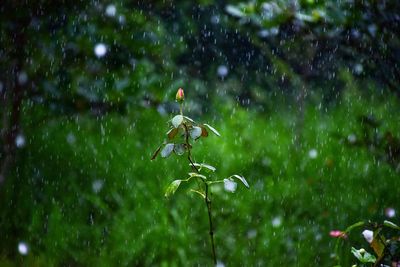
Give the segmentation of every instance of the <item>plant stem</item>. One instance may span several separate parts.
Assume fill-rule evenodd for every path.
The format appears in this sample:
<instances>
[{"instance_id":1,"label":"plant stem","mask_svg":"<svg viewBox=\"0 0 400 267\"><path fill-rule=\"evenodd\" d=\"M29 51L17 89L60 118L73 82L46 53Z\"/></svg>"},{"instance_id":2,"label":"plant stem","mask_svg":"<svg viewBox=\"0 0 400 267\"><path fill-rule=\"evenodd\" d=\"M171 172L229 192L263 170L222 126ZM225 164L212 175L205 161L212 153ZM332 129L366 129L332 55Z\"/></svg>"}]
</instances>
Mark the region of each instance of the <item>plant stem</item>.
<instances>
[{"instance_id":1,"label":"plant stem","mask_svg":"<svg viewBox=\"0 0 400 267\"><path fill-rule=\"evenodd\" d=\"M209 223L209 229L210 239L212 250L212 254L214 265L218 264L217 263L216 257L216 253L214 241L214 236L212 218L212 204L211 200L209 196L209 187L208 183L203 181L205 186L205 201L207 208ZM199 172L199 171L194 164L191 158L190 151L189 153L188 158L192 166L196 171L198 174ZM190 149L188 150L189 152L190 150Z\"/></svg>"},{"instance_id":2,"label":"plant stem","mask_svg":"<svg viewBox=\"0 0 400 267\"><path fill-rule=\"evenodd\" d=\"M209 191L209 186L205 181L205 201L207 208L208 212L209 224L209 231L211 244L212 248L212 252L214 265L216 265L217 264L215 247L214 242L214 236L212 218L212 214L211 201L208 195Z\"/></svg>"},{"instance_id":3,"label":"plant stem","mask_svg":"<svg viewBox=\"0 0 400 267\"><path fill-rule=\"evenodd\" d=\"M205 202L207 207L209 223L209 229L210 239L212 250L212 252L213 262L215 266L217 263L215 246L214 241L214 236L212 218L212 209L211 200L209 196L209 186L206 181L205 183L203 180L205 187ZM188 149L188 159L193 169L198 173L200 173L199 170L194 164L191 157L191 150L189 140L189 130L186 124L184 122L183 125L185 129L185 139L186 145ZM180 105L181 116L182 114L183 116L182 109L182 105Z\"/></svg>"}]
</instances>

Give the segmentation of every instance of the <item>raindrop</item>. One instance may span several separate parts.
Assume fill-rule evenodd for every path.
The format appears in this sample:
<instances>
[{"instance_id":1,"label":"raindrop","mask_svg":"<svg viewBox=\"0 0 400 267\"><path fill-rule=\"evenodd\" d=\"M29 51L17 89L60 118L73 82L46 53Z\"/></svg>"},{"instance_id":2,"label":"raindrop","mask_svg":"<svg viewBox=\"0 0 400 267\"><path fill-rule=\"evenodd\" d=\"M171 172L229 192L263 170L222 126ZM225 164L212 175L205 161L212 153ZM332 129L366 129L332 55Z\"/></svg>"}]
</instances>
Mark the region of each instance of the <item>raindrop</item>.
<instances>
[{"instance_id":1,"label":"raindrop","mask_svg":"<svg viewBox=\"0 0 400 267\"><path fill-rule=\"evenodd\" d=\"M22 255L27 255L29 251L29 247L26 242L22 241L18 243L18 252Z\"/></svg>"},{"instance_id":2,"label":"raindrop","mask_svg":"<svg viewBox=\"0 0 400 267\"><path fill-rule=\"evenodd\" d=\"M107 47L106 45L102 43L99 43L95 45L94 50L95 55L99 58L104 57L106 55L107 51Z\"/></svg>"},{"instance_id":3,"label":"raindrop","mask_svg":"<svg viewBox=\"0 0 400 267\"><path fill-rule=\"evenodd\" d=\"M269 36L270 34L269 30L265 29L264 30L260 30L258 33L258 36L262 38L265 38Z\"/></svg>"},{"instance_id":4,"label":"raindrop","mask_svg":"<svg viewBox=\"0 0 400 267\"><path fill-rule=\"evenodd\" d=\"M371 35L373 37L377 36L376 35L377 30L377 26L374 24L372 24L368 26L368 31Z\"/></svg>"},{"instance_id":5,"label":"raindrop","mask_svg":"<svg viewBox=\"0 0 400 267\"><path fill-rule=\"evenodd\" d=\"M321 233L317 233L315 236L315 240L318 241L319 241L323 238L322 237Z\"/></svg>"},{"instance_id":6,"label":"raindrop","mask_svg":"<svg viewBox=\"0 0 400 267\"><path fill-rule=\"evenodd\" d=\"M211 23L214 24L219 24L220 20L220 17L217 15L213 15L211 18Z\"/></svg>"},{"instance_id":7,"label":"raindrop","mask_svg":"<svg viewBox=\"0 0 400 267\"><path fill-rule=\"evenodd\" d=\"M271 164L271 159L267 157L264 157L262 160L261 164L264 166L270 166Z\"/></svg>"},{"instance_id":8,"label":"raindrop","mask_svg":"<svg viewBox=\"0 0 400 267\"><path fill-rule=\"evenodd\" d=\"M361 35L359 31L355 29L352 29L351 32L351 36L356 39L360 38Z\"/></svg>"},{"instance_id":9,"label":"raindrop","mask_svg":"<svg viewBox=\"0 0 400 267\"><path fill-rule=\"evenodd\" d=\"M228 179L224 179L224 189L229 192L235 192L237 187L237 183Z\"/></svg>"},{"instance_id":10,"label":"raindrop","mask_svg":"<svg viewBox=\"0 0 400 267\"><path fill-rule=\"evenodd\" d=\"M22 85L26 84L28 80L28 76L26 72L25 71L21 71L18 76L18 82L21 86Z\"/></svg>"},{"instance_id":11,"label":"raindrop","mask_svg":"<svg viewBox=\"0 0 400 267\"><path fill-rule=\"evenodd\" d=\"M278 216L272 219L272 226L275 228L277 228L281 226L282 222L282 218L279 216Z\"/></svg>"},{"instance_id":12,"label":"raindrop","mask_svg":"<svg viewBox=\"0 0 400 267\"><path fill-rule=\"evenodd\" d=\"M316 149L311 149L308 153L309 158L314 159L318 156L318 153Z\"/></svg>"},{"instance_id":13,"label":"raindrop","mask_svg":"<svg viewBox=\"0 0 400 267\"><path fill-rule=\"evenodd\" d=\"M385 216L389 218L391 218L395 217L396 213L395 209L390 207L389 207L385 209Z\"/></svg>"},{"instance_id":14,"label":"raindrop","mask_svg":"<svg viewBox=\"0 0 400 267\"><path fill-rule=\"evenodd\" d=\"M162 105L158 105L157 108L157 110L159 114L164 116L167 115L167 112L164 106Z\"/></svg>"},{"instance_id":15,"label":"raindrop","mask_svg":"<svg viewBox=\"0 0 400 267\"><path fill-rule=\"evenodd\" d=\"M227 66L223 65L220 65L217 70L218 77L219 76L223 78L227 76L229 71L228 70Z\"/></svg>"},{"instance_id":16,"label":"raindrop","mask_svg":"<svg viewBox=\"0 0 400 267\"><path fill-rule=\"evenodd\" d=\"M76 142L76 138L74 134L72 132L68 133L68 134L66 139L69 144L74 144Z\"/></svg>"},{"instance_id":17,"label":"raindrop","mask_svg":"<svg viewBox=\"0 0 400 267\"><path fill-rule=\"evenodd\" d=\"M114 17L116 14L116 8L114 4L110 4L106 7L105 14L110 17Z\"/></svg>"},{"instance_id":18,"label":"raindrop","mask_svg":"<svg viewBox=\"0 0 400 267\"><path fill-rule=\"evenodd\" d=\"M247 232L247 237L248 239L252 239L256 237L257 235L257 231L256 229L252 229Z\"/></svg>"},{"instance_id":19,"label":"raindrop","mask_svg":"<svg viewBox=\"0 0 400 267\"><path fill-rule=\"evenodd\" d=\"M260 30L258 33L258 36L262 38L265 38L270 36L274 36L278 34L279 33L279 29L276 27L272 27L274 28Z\"/></svg>"},{"instance_id":20,"label":"raindrop","mask_svg":"<svg viewBox=\"0 0 400 267\"><path fill-rule=\"evenodd\" d=\"M356 135L355 134L352 134L348 135L347 139L349 143L354 144L357 140Z\"/></svg>"},{"instance_id":21,"label":"raindrop","mask_svg":"<svg viewBox=\"0 0 400 267\"><path fill-rule=\"evenodd\" d=\"M25 146L26 142L25 138L22 134L18 134L15 139L15 144L17 148L21 148Z\"/></svg>"},{"instance_id":22,"label":"raindrop","mask_svg":"<svg viewBox=\"0 0 400 267\"><path fill-rule=\"evenodd\" d=\"M363 71L363 65L359 63L355 65L354 68L354 73L357 74L361 74Z\"/></svg>"},{"instance_id":23,"label":"raindrop","mask_svg":"<svg viewBox=\"0 0 400 267\"><path fill-rule=\"evenodd\" d=\"M103 187L104 183L103 181L98 179L98 180L93 181L92 185L92 189L95 194L96 192L96 194L100 192Z\"/></svg>"},{"instance_id":24,"label":"raindrop","mask_svg":"<svg viewBox=\"0 0 400 267\"><path fill-rule=\"evenodd\" d=\"M129 64L130 63L132 67L132 71L135 70L136 66L136 60L133 58L129 60Z\"/></svg>"},{"instance_id":25,"label":"raindrop","mask_svg":"<svg viewBox=\"0 0 400 267\"><path fill-rule=\"evenodd\" d=\"M125 24L125 22L126 20L124 15L119 15L118 18L118 22L121 24Z\"/></svg>"},{"instance_id":26,"label":"raindrop","mask_svg":"<svg viewBox=\"0 0 400 267\"><path fill-rule=\"evenodd\" d=\"M277 35L279 32L279 28L275 27L272 27L270 30L270 34L273 36Z\"/></svg>"}]
</instances>

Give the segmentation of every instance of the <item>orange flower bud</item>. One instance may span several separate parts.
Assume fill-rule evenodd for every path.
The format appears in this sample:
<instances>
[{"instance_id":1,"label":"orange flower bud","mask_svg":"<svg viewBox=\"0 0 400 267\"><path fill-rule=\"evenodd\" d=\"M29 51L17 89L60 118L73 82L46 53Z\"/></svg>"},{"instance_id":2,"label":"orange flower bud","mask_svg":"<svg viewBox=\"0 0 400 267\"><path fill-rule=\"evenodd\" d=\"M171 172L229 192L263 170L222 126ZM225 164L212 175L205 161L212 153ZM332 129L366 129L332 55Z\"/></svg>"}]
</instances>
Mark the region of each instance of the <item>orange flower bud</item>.
<instances>
[{"instance_id":1,"label":"orange flower bud","mask_svg":"<svg viewBox=\"0 0 400 267\"><path fill-rule=\"evenodd\" d=\"M184 100L184 92L182 88L179 88L176 94L176 101L179 102L183 102Z\"/></svg>"}]
</instances>

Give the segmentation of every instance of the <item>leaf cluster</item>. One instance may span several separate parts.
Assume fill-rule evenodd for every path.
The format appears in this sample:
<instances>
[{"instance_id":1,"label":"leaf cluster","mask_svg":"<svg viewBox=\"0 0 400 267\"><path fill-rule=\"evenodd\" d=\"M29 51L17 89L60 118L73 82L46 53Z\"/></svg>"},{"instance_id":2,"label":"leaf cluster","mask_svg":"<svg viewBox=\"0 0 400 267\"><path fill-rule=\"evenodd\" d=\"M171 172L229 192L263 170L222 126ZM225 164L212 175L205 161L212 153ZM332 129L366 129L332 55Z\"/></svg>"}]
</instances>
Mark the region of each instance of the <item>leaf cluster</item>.
<instances>
[{"instance_id":1,"label":"leaf cluster","mask_svg":"<svg viewBox=\"0 0 400 267\"><path fill-rule=\"evenodd\" d=\"M170 156L172 152L179 156L183 155L184 153L189 151L192 147L189 141L190 138L195 141L202 137L207 138L209 134L208 130L217 136L220 136L219 132L213 127L208 124L201 124L196 122L192 119L186 116L180 115L176 115L169 121L170 129L166 133L167 138L156 150L150 160L154 160L158 155L161 151L161 157L165 158Z\"/></svg>"},{"instance_id":2,"label":"leaf cluster","mask_svg":"<svg viewBox=\"0 0 400 267\"><path fill-rule=\"evenodd\" d=\"M209 177L205 175L200 173L203 171L209 175L217 170L216 168L210 165L203 163L193 163L193 166L195 166L199 172L199 173L195 172L189 172L188 175L189 177L185 179L181 179L175 180L169 184L165 191L165 197L169 197L175 193L183 181L184 182L189 182L193 180L197 179L209 186L217 184L230 182L236 184L235 179L239 180L246 188L249 188L249 184L244 177L236 174L232 175L229 177L222 180L209 180ZM206 197L205 192L200 188L198 189L190 189L191 192L199 194L204 200ZM192 164L189 165L192 166Z\"/></svg>"},{"instance_id":3,"label":"leaf cluster","mask_svg":"<svg viewBox=\"0 0 400 267\"><path fill-rule=\"evenodd\" d=\"M382 266L379 264L392 263L398 261L400 254L400 238L399 240L400 227L391 221L385 220L382 224L360 221L348 227L343 233L345 237L354 229L362 227L366 227L368 230L363 231L364 237L373 251L373 253L370 253L363 248L359 249L352 247L351 252L358 261L363 264L370 264L374 266ZM337 251L340 240L339 238L336 245L336 249ZM389 234L384 235L384 231L388 232ZM369 232L366 235L365 232Z\"/></svg>"}]
</instances>

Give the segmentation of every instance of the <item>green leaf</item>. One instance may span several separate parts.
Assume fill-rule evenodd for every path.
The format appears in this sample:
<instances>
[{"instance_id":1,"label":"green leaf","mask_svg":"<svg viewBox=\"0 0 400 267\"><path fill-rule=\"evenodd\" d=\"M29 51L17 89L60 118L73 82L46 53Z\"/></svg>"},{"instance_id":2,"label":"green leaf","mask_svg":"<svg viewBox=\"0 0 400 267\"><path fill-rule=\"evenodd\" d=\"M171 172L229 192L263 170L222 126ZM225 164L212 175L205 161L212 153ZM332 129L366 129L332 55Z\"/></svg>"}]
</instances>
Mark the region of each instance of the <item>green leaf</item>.
<instances>
[{"instance_id":1,"label":"green leaf","mask_svg":"<svg viewBox=\"0 0 400 267\"><path fill-rule=\"evenodd\" d=\"M154 151L152 158L151 156L151 160L154 160L157 156L159 153L161 149L162 145L160 145L155 152Z\"/></svg>"},{"instance_id":2,"label":"green leaf","mask_svg":"<svg viewBox=\"0 0 400 267\"><path fill-rule=\"evenodd\" d=\"M175 144L174 148L174 152L178 155L180 156L184 154L186 150L186 148L185 144Z\"/></svg>"},{"instance_id":3,"label":"green leaf","mask_svg":"<svg viewBox=\"0 0 400 267\"><path fill-rule=\"evenodd\" d=\"M198 177L204 180L207 180L207 177L203 175L197 173L191 172L192 173L188 173L190 177Z\"/></svg>"},{"instance_id":4,"label":"green leaf","mask_svg":"<svg viewBox=\"0 0 400 267\"><path fill-rule=\"evenodd\" d=\"M384 221L384 226L392 228L398 230L400 230L400 227L392 222L387 220Z\"/></svg>"},{"instance_id":5,"label":"green leaf","mask_svg":"<svg viewBox=\"0 0 400 267\"><path fill-rule=\"evenodd\" d=\"M365 251L364 256L363 258L365 263L375 263L376 261L376 257L373 255L367 252L366 253Z\"/></svg>"},{"instance_id":6,"label":"green leaf","mask_svg":"<svg viewBox=\"0 0 400 267\"><path fill-rule=\"evenodd\" d=\"M191 189L190 190L190 191L198 194L204 199L205 199L205 194L197 190Z\"/></svg>"},{"instance_id":7,"label":"green leaf","mask_svg":"<svg viewBox=\"0 0 400 267\"><path fill-rule=\"evenodd\" d=\"M165 197L168 197L174 194L180 185L182 181L183 180L174 180L167 188L165 192Z\"/></svg>"},{"instance_id":8,"label":"green leaf","mask_svg":"<svg viewBox=\"0 0 400 267\"><path fill-rule=\"evenodd\" d=\"M177 128L182 124L183 120L183 116L181 115L176 115L171 121L173 126L176 128Z\"/></svg>"},{"instance_id":9,"label":"green leaf","mask_svg":"<svg viewBox=\"0 0 400 267\"><path fill-rule=\"evenodd\" d=\"M216 168L210 165L203 163L194 163L194 167L195 166L199 168L205 168L210 171L215 172ZM191 164L188 165L191 166Z\"/></svg>"},{"instance_id":10,"label":"green leaf","mask_svg":"<svg viewBox=\"0 0 400 267\"><path fill-rule=\"evenodd\" d=\"M197 139L201 136L202 132L202 129L200 127L194 126L190 131L190 135L192 139L196 140Z\"/></svg>"},{"instance_id":11,"label":"green leaf","mask_svg":"<svg viewBox=\"0 0 400 267\"><path fill-rule=\"evenodd\" d=\"M352 254L362 263L375 263L376 259L377 258L373 255L362 249L358 250L353 247L351 249Z\"/></svg>"},{"instance_id":12,"label":"green leaf","mask_svg":"<svg viewBox=\"0 0 400 267\"><path fill-rule=\"evenodd\" d=\"M221 136L217 130L211 126L207 124L204 124L204 126L208 127L214 134L220 137Z\"/></svg>"},{"instance_id":13,"label":"green leaf","mask_svg":"<svg viewBox=\"0 0 400 267\"><path fill-rule=\"evenodd\" d=\"M179 130L179 128L174 128L170 129L167 133L167 135L170 140L174 138L178 132Z\"/></svg>"},{"instance_id":14,"label":"green leaf","mask_svg":"<svg viewBox=\"0 0 400 267\"><path fill-rule=\"evenodd\" d=\"M164 158L168 157L172 152L174 148L174 144L173 143L169 143L168 145L167 143L161 152L161 156Z\"/></svg>"},{"instance_id":15,"label":"green leaf","mask_svg":"<svg viewBox=\"0 0 400 267\"><path fill-rule=\"evenodd\" d=\"M240 10L240 9L235 6L231 5L227 5L225 9L226 12L231 15L235 17L240 18L244 16L246 15Z\"/></svg>"},{"instance_id":16,"label":"green leaf","mask_svg":"<svg viewBox=\"0 0 400 267\"><path fill-rule=\"evenodd\" d=\"M365 222L364 221L360 221L358 222L353 224L346 228L345 232L348 233L350 233L353 229L358 227L366 225L365 224Z\"/></svg>"},{"instance_id":17,"label":"green leaf","mask_svg":"<svg viewBox=\"0 0 400 267\"><path fill-rule=\"evenodd\" d=\"M248 188L250 188L248 183L244 177L239 175L235 175L237 174L230 176L233 177L239 180Z\"/></svg>"},{"instance_id":18,"label":"green leaf","mask_svg":"<svg viewBox=\"0 0 400 267\"><path fill-rule=\"evenodd\" d=\"M192 123L195 123L195 121L189 117L185 116L183 116L185 119Z\"/></svg>"}]
</instances>

